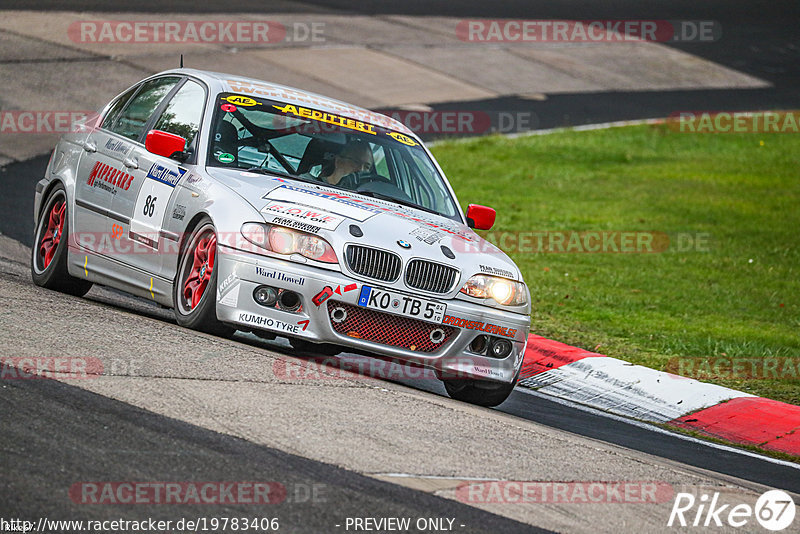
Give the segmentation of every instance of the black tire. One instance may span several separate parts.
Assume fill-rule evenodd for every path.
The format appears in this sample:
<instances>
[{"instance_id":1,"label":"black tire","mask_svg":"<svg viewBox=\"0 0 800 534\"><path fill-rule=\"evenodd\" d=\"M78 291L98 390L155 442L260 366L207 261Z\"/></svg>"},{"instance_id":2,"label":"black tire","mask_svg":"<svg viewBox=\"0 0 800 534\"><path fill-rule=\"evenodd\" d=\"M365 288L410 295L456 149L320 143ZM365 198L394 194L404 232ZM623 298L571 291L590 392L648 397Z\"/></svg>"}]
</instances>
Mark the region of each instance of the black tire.
<instances>
[{"instance_id":1,"label":"black tire","mask_svg":"<svg viewBox=\"0 0 800 534\"><path fill-rule=\"evenodd\" d=\"M316 343L303 339L291 337L288 340L293 350L305 356L334 356L340 353L344 350L342 347L327 343Z\"/></svg>"},{"instance_id":2,"label":"black tire","mask_svg":"<svg viewBox=\"0 0 800 534\"><path fill-rule=\"evenodd\" d=\"M218 321L216 314L217 265L216 256L216 231L210 219L204 218L197 225L182 247L173 288L174 313L178 324L187 328L215 335L227 337L234 333L235 329ZM205 279L205 286L200 283L194 286L194 291L187 291L187 282L194 273L196 281ZM206 267L195 270L195 260L203 259L205 249L205 261L200 264ZM205 278L206 270L210 265L212 271ZM209 244L213 238L213 245ZM197 275L202 272L202 277Z\"/></svg>"},{"instance_id":3,"label":"black tire","mask_svg":"<svg viewBox=\"0 0 800 534\"><path fill-rule=\"evenodd\" d=\"M31 258L31 273L33 282L38 286L76 296L84 296L91 288L93 283L69 275L67 265L67 250L70 238L67 196L64 187L60 184L53 188L45 201L35 230Z\"/></svg>"},{"instance_id":4,"label":"black tire","mask_svg":"<svg viewBox=\"0 0 800 534\"><path fill-rule=\"evenodd\" d=\"M513 381L508 384L503 384L498 382L469 379L454 378L450 379L445 376L442 380L445 388L449 396L453 399L485 407L494 407L503 403L512 392L517 382L519 375L519 370Z\"/></svg>"}]
</instances>

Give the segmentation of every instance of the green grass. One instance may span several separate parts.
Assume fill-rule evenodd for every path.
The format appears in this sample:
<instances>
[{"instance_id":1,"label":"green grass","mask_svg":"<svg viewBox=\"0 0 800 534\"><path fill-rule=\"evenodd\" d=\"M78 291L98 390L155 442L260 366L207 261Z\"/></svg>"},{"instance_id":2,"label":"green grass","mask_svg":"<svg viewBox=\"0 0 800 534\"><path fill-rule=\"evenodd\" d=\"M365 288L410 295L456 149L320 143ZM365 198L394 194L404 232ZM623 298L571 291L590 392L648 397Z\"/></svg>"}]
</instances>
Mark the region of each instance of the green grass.
<instances>
[{"instance_id":1,"label":"green grass","mask_svg":"<svg viewBox=\"0 0 800 534\"><path fill-rule=\"evenodd\" d=\"M495 240L499 232L556 231L617 231L664 232L672 238L665 252L648 254L511 252L511 256L521 268L532 293L532 331L557 340L658 369L666 369L673 358L699 358L716 363L721 358L792 358L796 371L800 357L800 136L789 134L686 134L658 125L580 132L570 131L513 139L498 137L437 144L433 150L462 202L493 205L498 211L496 226L486 235ZM785 375L783 379L735 379L711 374L708 381L793 404L800 404L800 376ZM677 250L678 234L709 236L707 247Z\"/></svg>"}]
</instances>

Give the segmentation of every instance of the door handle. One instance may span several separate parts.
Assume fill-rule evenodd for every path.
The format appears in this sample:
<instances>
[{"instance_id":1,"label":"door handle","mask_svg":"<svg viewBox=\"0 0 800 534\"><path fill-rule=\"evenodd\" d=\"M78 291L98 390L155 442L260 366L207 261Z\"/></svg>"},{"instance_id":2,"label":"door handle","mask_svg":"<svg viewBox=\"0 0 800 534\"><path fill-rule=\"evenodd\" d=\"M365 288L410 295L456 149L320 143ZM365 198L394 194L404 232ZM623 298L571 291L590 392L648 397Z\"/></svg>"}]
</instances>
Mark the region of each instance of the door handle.
<instances>
[{"instance_id":1,"label":"door handle","mask_svg":"<svg viewBox=\"0 0 800 534\"><path fill-rule=\"evenodd\" d=\"M87 140L83 145L83 147L86 152L93 153L97 151L97 147L95 143Z\"/></svg>"},{"instance_id":2,"label":"door handle","mask_svg":"<svg viewBox=\"0 0 800 534\"><path fill-rule=\"evenodd\" d=\"M123 165L127 168L132 169L138 169L139 165L137 160L133 158L127 158L123 161Z\"/></svg>"}]
</instances>

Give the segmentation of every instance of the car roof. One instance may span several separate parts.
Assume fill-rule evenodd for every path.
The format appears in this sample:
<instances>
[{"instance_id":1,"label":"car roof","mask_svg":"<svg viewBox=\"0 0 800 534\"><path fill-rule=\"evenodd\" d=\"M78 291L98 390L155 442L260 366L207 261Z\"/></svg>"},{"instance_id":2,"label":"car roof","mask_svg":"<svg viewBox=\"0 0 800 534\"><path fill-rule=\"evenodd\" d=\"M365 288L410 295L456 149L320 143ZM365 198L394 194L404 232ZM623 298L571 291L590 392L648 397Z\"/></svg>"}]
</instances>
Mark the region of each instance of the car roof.
<instances>
[{"instance_id":1,"label":"car roof","mask_svg":"<svg viewBox=\"0 0 800 534\"><path fill-rule=\"evenodd\" d=\"M185 68L163 71L157 75L172 74L188 75L204 80L215 92L229 92L242 94L248 96L267 98L298 106L309 106L320 111L336 114L403 133L418 139L416 135L402 123L390 117L364 108L311 92L262 80L229 74Z\"/></svg>"}]
</instances>

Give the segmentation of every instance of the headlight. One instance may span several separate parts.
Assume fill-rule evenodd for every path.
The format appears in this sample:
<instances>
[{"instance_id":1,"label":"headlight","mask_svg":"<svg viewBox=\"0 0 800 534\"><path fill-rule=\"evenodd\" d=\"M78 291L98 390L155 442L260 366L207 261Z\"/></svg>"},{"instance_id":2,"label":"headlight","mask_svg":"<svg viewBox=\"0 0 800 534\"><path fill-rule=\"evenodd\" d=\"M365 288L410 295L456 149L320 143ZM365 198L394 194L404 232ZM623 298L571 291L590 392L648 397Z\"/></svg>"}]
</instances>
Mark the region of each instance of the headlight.
<instances>
[{"instance_id":1,"label":"headlight","mask_svg":"<svg viewBox=\"0 0 800 534\"><path fill-rule=\"evenodd\" d=\"M473 297L480 298L492 298L498 303L502 305L522 305L527 304L527 293L524 284L503 278L479 274L471 277L460 290L460 292Z\"/></svg>"},{"instance_id":2,"label":"headlight","mask_svg":"<svg viewBox=\"0 0 800 534\"><path fill-rule=\"evenodd\" d=\"M287 255L296 253L314 260L327 263L338 263L338 259L331 245L325 240L317 236L283 227L267 225L262 223L249 222L242 225L241 234L246 240L264 249Z\"/></svg>"}]
</instances>

